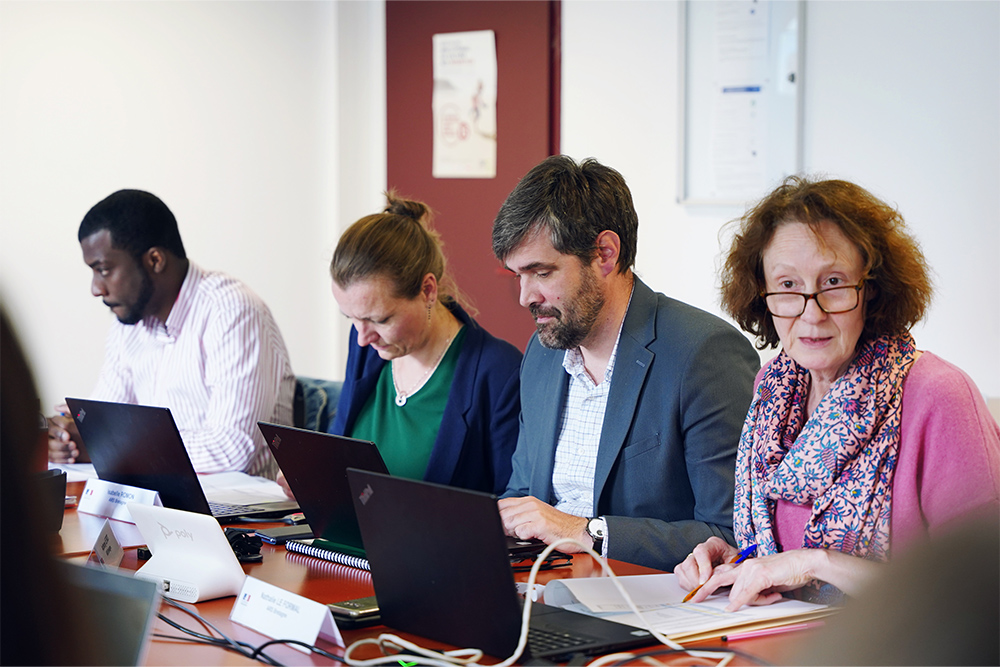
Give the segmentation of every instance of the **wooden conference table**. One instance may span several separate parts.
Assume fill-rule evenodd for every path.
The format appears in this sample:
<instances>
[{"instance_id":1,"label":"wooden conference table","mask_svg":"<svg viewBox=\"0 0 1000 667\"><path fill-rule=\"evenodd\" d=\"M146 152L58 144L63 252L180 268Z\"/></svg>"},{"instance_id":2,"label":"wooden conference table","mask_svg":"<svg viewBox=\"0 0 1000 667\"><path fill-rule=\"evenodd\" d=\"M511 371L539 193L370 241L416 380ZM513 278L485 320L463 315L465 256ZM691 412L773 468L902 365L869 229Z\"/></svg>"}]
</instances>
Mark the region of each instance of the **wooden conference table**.
<instances>
[{"instance_id":1,"label":"wooden conference table","mask_svg":"<svg viewBox=\"0 0 1000 667\"><path fill-rule=\"evenodd\" d=\"M283 547L264 544L262 549L263 563L243 565L248 575L304 597L324 603L336 602L375 594L367 572L287 551ZM259 664L236 653L219 648L180 640L153 638L146 660L146 665L240 665ZM55 543L56 550L66 558L80 562L84 561L104 520L85 514L78 514L75 508L65 510L63 526ZM733 647L773 664L787 664L794 654L799 641L807 640L811 630L787 634L749 639L733 643ZM257 646L270 638L228 620L235 598L228 597L188 605L231 638ZM540 572L537 582L543 584L556 578L602 576L600 566L588 556L576 555L571 566ZM315 654L307 654L287 646L271 646L266 649L267 654L282 664L307 665L327 665L342 664ZM346 645L363 638L373 638L382 633L391 632L431 648L454 648L380 626L371 626L366 628L341 631ZM184 626L203 632L204 628L194 618L167 604L161 604L161 613ZM624 575L656 573L653 569L611 560L615 573ZM139 568L135 548L128 548L121 566L125 571ZM177 636L181 633L158 618L153 627L153 633ZM320 639L317 646L338 656L345 650ZM372 658L379 654L373 646L354 652L356 658ZM709 664L708 662L677 656L676 664ZM690 647L726 646L720 640L691 644ZM71 483L67 491L70 495L82 493L83 483ZM755 663L738 655L732 664L746 665ZM519 581L527 581L528 574L518 572L514 577ZM252 524L257 528L281 524ZM484 659L483 663L492 664L500 660Z\"/></svg>"}]
</instances>

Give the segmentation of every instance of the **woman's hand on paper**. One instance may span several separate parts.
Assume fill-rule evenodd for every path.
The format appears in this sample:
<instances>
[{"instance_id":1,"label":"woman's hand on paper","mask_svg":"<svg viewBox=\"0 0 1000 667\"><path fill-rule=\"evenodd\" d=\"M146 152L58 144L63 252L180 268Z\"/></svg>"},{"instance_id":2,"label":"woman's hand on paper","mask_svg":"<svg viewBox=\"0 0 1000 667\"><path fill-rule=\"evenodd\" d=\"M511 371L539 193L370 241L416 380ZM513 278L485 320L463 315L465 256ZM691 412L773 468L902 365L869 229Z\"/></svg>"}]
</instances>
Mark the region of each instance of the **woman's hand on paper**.
<instances>
[{"instance_id":1,"label":"woman's hand on paper","mask_svg":"<svg viewBox=\"0 0 1000 667\"><path fill-rule=\"evenodd\" d=\"M685 589L690 590L708 581L716 567L733 559L739 552L737 548L729 544L721 538L713 536L706 541L696 546L690 555L674 569L674 573L677 577L678 581Z\"/></svg>"},{"instance_id":2,"label":"woman's hand on paper","mask_svg":"<svg viewBox=\"0 0 1000 667\"><path fill-rule=\"evenodd\" d=\"M735 611L745 605L757 606L771 604L782 598L782 593L802 587L814 580L820 580L831 584L848 594L856 594L879 569L879 564L836 551L824 549L795 549L772 555L748 559L737 565L728 563L738 551L719 538L714 537L697 547L674 571L681 585L689 589L702 584L701 588L692 596L690 602L701 602L721 588L731 586L727 611ZM703 581L698 579L706 570L710 575Z\"/></svg>"},{"instance_id":3,"label":"woman's hand on paper","mask_svg":"<svg viewBox=\"0 0 1000 667\"><path fill-rule=\"evenodd\" d=\"M735 611L745 605L757 606L771 604L781 599L783 592L802 587L815 578L818 562L825 559L826 551L817 549L797 549L786 552L747 560L738 565L723 564L717 567L710 578L691 600L700 601L721 587L732 586L726 611Z\"/></svg>"}]
</instances>

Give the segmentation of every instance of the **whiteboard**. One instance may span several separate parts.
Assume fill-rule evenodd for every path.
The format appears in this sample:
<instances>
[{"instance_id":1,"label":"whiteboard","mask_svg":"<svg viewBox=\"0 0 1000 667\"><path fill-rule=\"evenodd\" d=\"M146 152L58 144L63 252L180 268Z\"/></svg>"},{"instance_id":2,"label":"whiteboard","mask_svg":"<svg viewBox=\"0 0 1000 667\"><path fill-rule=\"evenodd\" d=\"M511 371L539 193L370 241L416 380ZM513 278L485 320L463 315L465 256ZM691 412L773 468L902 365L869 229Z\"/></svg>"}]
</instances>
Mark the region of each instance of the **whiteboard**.
<instances>
[{"instance_id":1,"label":"whiteboard","mask_svg":"<svg viewBox=\"0 0 1000 667\"><path fill-rule=\"evenodd\" d=\"M802 163L802 66L805 0L694 0L681 3L680 32L680 81L679 176L678 199L679 203L741 206L762 197L787 176L800 171Z\"/></svg>"}]
</instances>

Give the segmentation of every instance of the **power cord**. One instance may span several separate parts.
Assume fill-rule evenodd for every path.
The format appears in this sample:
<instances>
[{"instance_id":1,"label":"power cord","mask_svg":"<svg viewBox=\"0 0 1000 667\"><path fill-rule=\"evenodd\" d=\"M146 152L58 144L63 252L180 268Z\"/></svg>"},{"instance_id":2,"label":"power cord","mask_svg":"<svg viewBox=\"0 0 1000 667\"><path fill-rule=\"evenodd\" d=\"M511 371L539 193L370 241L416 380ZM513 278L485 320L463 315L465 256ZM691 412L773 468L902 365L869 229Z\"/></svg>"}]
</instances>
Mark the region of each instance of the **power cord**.
<instances>
[{"instance_id":1,"label":"power cord","mask_svg":"<svg viewBox=\"0 0 1000 667\"><path fill-rule=\"evenodd\" d=\"M427 649L389 633L383 633L378 638L357 640L345 649L344 660L347 664L360 667L395 665L408 658L420 658L419 664L437 667L453 667L457 665L479 665L484 653L478 649L461 649L456 651L438 652ZM688 649L653 629L624 588L607 562L590 547L571 538L563 538L547 546L537 557L530 571L526 590L533 590L538 573L552 552L560 545L571 544L578 547L597 561L644 626L656 639L676 653L684 653L694 657L713 659L722 658L714 667L726 667L736 654L729 649L699 650ZM520 636L514 653L504 661L485 667L509 667L517 663L527 646L532 600L532 595L526 595L523 607ZM351 657L356 648L376 643L385 654L387 648L396 648L410 653L400 652L366 660L358 660ZM614 661L635 659L636 653L616 653L599 658L589 664L593 667L610 664Z\"/></svg>"},{"instance_id":2,"label":"power cord","mask_svg":"<svg viewBox=\"0 0 1000 667\"><path fill-rule=\"evenodd\" d=\"M347 647L342 658L310 644L292 639L273 639L255 647L245 642L233 640L199 614L171 599L163 597L163 601L195 618L205 627L216 632L220 637L203 634L185 627L162 614L157 615L167 624L191 636L185 637L158 634L154 637L214 645L266 664L280 667L280 663L263 653L263 648L278 644L298 644L315 653L333 660L360 667L387 665L398 665L404 658L415 659L416 663L433 667L454 667L458 665L481 665L482 650L471 648L441 652L430 650L390 633L382 633L379 637L359 640ZM664 655L686 654L694 657L719 660L714 667L725 667L738 654L761 665L769 664L753 656L734 649L708 648L695 650L686 648L653 629L626 591L607 562L589 547L570 538L563 538L549 545L539 554L531 568L527 585L528 590L533 590L539 570L544 569L547 560L558 545L573 544L595 559L648 631L671 650L642 654L643 658ZM483 667L509 667L517 663L526 649L532 602L532 595L526 595L523 607L521 627L518 643L513 654L504 661ZM604 667L635 659L638 654L623 652L600 657L589 663L589 667ZM351 658L357 648L373 644L378 645L384 656L365 660Z\"/></svg>"},{"instance_id":3,"label":"power cord","mask_svg":"<svg viewBox=\"0 0 1000 667\"><path fill-rule=\"evenodd\" d=\"M281 644L293 644L303 646L312 652L337 662L344 662L343 658L308 643L293 639L275 639L269 640L256 647L246 642L234 640L223 633L209 621L194 611L168 598L162 598L164 602L190 615L207 628L217 633L219 637L203 634L182 625L162 614L158 614L159 618L169 625L191 637L157 634L153 636L159 638L186 641L216 646L239 654L253 660L277 667L283 665L262 651L269 646Z\"/></svg>"},{"instance_id":4,"label":"power cord","mask_svg":"<svg viewBox=\"0 0 1000 667\"><path fill-rule=\"evenodd\" d=\"M253 647L245 642L239 642L229 637L201 615L170 598L162 597L162 601L170 606L174 607L194 618L206 628L217 633L218 637L207 635L185 627L162 613L158 613L158 617L172 627L191 636L193 639L159 634L153 635L160 638L179 639L212 645L238 653L250 659ZM279 664L268 657L262 655L254 658L275 666Z\"/></svg>"}]
</instances>

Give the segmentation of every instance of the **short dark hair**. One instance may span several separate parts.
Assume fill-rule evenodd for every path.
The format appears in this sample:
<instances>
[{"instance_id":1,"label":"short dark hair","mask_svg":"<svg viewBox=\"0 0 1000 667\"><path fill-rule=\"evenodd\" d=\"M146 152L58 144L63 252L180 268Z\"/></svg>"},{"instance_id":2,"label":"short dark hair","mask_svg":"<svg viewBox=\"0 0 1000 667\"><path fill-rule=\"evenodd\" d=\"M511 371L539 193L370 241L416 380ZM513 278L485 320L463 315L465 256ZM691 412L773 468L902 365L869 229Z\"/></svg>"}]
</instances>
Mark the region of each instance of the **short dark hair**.
<instances>
[{"instance_id":1,"label":"short dark hair","mask_svg":"<svg viewBox=\"0 0 1000 667\"><path fill-rule=\"evenodd\" d=\"M78 230L78 240L82 242L86 238L104 229L109 231L113 247L123 250L138 260L151 247L163 247L179 258L185 259L186 255L174 215L161 199L148 192L131 189L122 189L110 195L93 206L84 217Z\"/></svg>"},{"instance_id":2,"label":"short dark hair","mask_svg":"<svg viewBox=\"0 0 1000 667\"><path fill-rule=\"evenodd\" d=\"M821 223L832 222L860 252L864 263L865 285L873 288L867 305L862 340L906 332L922 318L930 304L932 289L928 266L917 242L906 230L903 218L897 210L858 185L842 180L813 180L800 176L791 176L734 223L739 225L722 268L722 306L744 330L756 336L758 348L777 347L780 341L761 293L765 288L763 256L777 228L784 223L797 222L806 224L816 231Z\"/></svg>"},{"instance_id":3,"label":"short dark hair","mask_svg":"<svg viewBox=\"0 0 1000 667\"><path fill-rule=\"evenodd\" d=\"M502 261L536 229L547 230L554 248L561 253L575 255L587 264L597 255L596 240L602 231L611 230L619 236L621 247L616 271L623 273L632 267L636 259L638 219L629 189L620 173L592 158L585 159L578 165L571 157L560 155L547 158L528 172L509 195L496 216L492 232L493 252Z\"/></svg>"},{"instance_id":4,"label":"short dark hair","mask_svg":"<svg viewBox=\"0 0 1000 667\"><path fill-rule=\"evenodd\" d=\"M358 220L345 230L337 244L330 266L331 276L340 288L345 289L358 281L382 276L392 282L395 298L414 299L419 295L424 276L431 272L439 283L439 300L446 303L455 300L464 300L454 281L447 272L447 263L439 234L431 227L432 212L424 203L399 197L393 190L386 192L387 205L383 212L366 216Z\"/></svg>"}]
</instances>

